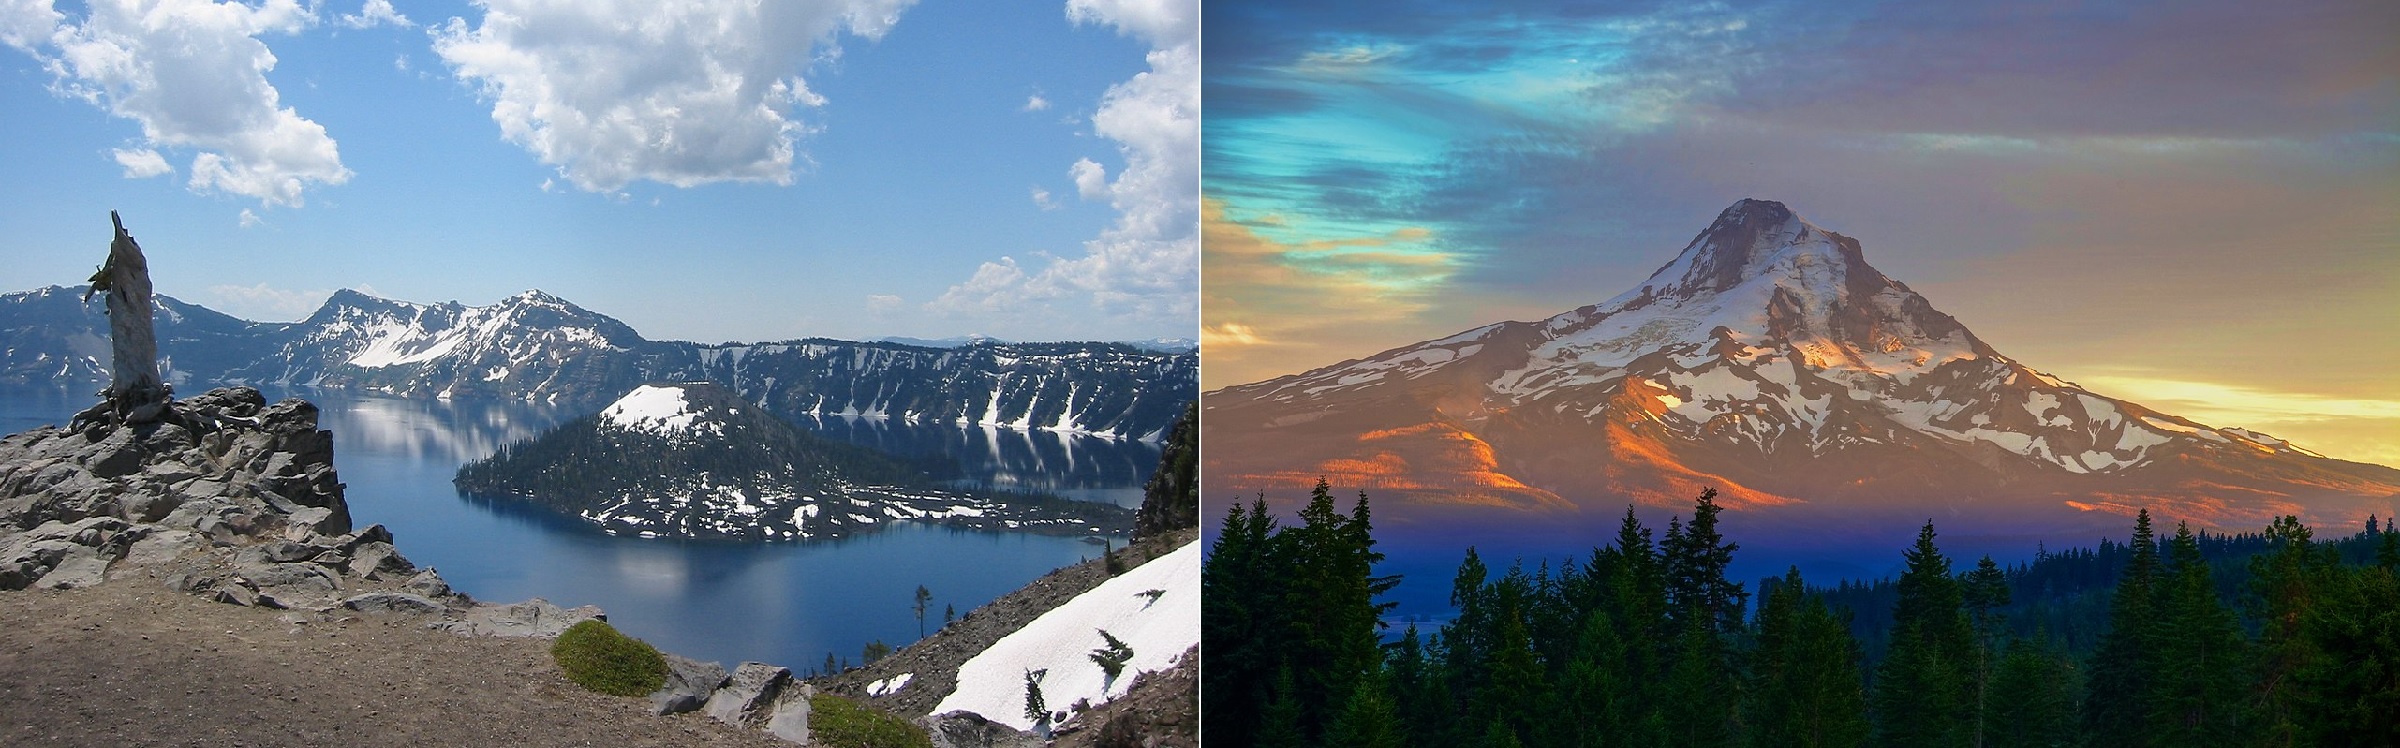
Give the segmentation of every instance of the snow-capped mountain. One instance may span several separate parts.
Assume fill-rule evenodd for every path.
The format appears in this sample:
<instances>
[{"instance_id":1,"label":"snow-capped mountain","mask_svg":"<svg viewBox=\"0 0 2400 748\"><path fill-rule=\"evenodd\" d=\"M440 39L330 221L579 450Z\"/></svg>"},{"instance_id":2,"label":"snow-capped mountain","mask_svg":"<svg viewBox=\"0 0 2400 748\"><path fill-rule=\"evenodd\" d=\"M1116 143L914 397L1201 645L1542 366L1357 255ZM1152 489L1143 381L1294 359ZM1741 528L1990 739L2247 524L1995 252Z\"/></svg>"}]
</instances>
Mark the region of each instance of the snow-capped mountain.
<instances>
[{"instance_id":1,"label":"snow-capped mountain","mask_svg":"<svg viewBox=\"0 0 2400 748\"><path fill-rule=\"evenodd\" d=\"M993 496L937 487L922 468L866 448L813 436L779 420L729 390L709 383L668 383L637 386L599 412L527 440L504 445L494 456L462 466L455 481L464 492L498 500L522 499L579 516L613 534L775 540L846 537L902 521L931 522L972 529L1061 532L1080 535L1130 532L1133 513L1120 507L1050 498Z\"/></svg>"},{"instance_id":2,"label":"snow-capped mountain","mask_svg":"<svg viewBox=\"0 0 2400 748\"><path fill-rule=\"evenodd\" d=\"M2252 528L2281 513L2362 515L2400 498L2400 470L2325 458L2271 436L2236 428L2217 428L2084 389L2003 356L1917 293L1868 266L1858 241L1805 222L1779 203L1746 199L1731 206L1648 281L1611 299L1534 322L1504 322L1304 373L1210 392L1203 402L1210 484L1235 490L1306 486L1320 475L1419 504L1491 505L1557 510L1622 508L1624 501L1682 506L1705 485L1719 487L1728 506L1845 512L1882 507L1924 517L1929 507L2017 516L2149 508L2208 523Z\"/></svg>"},{"instance_id":3,"label":"snow-capped mountain","mask_svg":"<svg viewBox=\"0 0 2400 748\"><path fill-rule=\"evenodd\" d=\"M706 344L645 340L627 324L535 290L486 306L409 303L343 290L300 323L249 323L165 296L155 297L160 346L169 382L188 388L206 385L310 386L375 391L410 397L494 398L601 404L640 383L657 380L720 382L778 412L896 418L921 422L1087 433L1116 438L1157 439L1196 392L1197 355L1155 353L1113 343L977 343L950 348L821 339L759 344ZM106 382L106 318L74 288L54 287L0 296L0 383Z\"/></svg>"}]
</instances>

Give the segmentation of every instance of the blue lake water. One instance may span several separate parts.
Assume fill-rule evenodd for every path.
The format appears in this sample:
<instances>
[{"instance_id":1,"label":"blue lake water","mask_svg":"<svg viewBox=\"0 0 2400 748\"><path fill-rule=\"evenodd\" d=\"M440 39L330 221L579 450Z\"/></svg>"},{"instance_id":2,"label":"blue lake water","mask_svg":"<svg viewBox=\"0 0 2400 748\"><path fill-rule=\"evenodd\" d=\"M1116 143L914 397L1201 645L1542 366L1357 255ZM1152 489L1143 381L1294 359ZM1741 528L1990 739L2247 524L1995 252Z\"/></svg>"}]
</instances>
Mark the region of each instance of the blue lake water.
<instances>
[{"instance_id":1,"label":"blue lake water","mask_svg":"<svg viewBox=\"0 0 2400 748\"><path fill-rule=\"evenodd\" d=\"M613 537L577 520L522 504L463 498L449 482L459 465L592 410L522 403L422 401L320 391L268 392L270 400L293 394L314 401L323 410L319 426L335 433L335 461L357 526L383 523L411 562L437 568L453 587L482 600L509 602L540 596L562 605L599 605L617 627L673 653L727 664L760 660L805 671L822 664L828 652L857 664L864 644L877 639L897 648L919 637L912 596L920 584L934 595L924 626L938 629L944 605L965 613L1054 569L1098 554L1098 546L1083 538L971 532L905 523L861 538L800 543L754 544ZM953 454L966 481L1050 491L1083 499L1138 506L1141 486L1159 458L1157 445L1057 434L851 420L796 418L794 423L829 436L909 454ZM87 394L50 388L0 388L0 434L62 422L95 400Z\"/></svg>"}]
</instances>

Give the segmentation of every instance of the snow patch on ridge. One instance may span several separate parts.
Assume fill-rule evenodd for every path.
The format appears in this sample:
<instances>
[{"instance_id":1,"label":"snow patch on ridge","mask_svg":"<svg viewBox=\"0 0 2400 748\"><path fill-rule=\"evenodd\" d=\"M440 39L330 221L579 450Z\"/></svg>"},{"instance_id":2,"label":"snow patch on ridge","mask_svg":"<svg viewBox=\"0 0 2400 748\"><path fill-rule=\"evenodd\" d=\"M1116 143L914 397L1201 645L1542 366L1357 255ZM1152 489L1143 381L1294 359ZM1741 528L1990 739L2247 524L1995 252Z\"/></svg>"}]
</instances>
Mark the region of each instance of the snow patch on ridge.
<instances>
[{"instance_id":1,"label":"snow patch on ridge","mask_svg":"<svg viewBox=\"0 0 2400 748\"><path fill-rule=\"evenodd\" d=\"M690 410L683 388L671 386L643 385L617 400L600 413L602 421L625 429L666 435L686 433L691 430L699 414Z\"/></svg>"}]
</instances>

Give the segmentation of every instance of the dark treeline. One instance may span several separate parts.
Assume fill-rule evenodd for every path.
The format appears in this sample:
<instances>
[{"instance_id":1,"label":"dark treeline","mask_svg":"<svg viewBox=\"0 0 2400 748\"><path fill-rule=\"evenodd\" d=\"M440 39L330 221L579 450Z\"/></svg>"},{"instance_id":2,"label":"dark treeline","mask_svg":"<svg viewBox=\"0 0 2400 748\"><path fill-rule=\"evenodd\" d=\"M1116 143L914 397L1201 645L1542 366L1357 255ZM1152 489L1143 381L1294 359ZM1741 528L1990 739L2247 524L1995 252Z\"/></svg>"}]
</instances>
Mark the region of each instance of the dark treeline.
<instances>
[{"instance_id":1,"label":"dark treeline","mask_svg":"<svg viewBox=\"0 0 2400 748\"><path fill-rule=\"evenodd\" d=\"M2008 588L2005 602L1996 608L2007 636L2048 640L2078 657L2089 657L2108 628L2111 593L2135 552L2129 543L2103 538L2096 548L2080 548L2059 552L2039 550L2033 560L2002 567ZM2281 547L2270 533L2212 534L2201 532L2195 537L2203 557L2209 560L2213 584L2221 599L2233 602L2247 634L2258 635L2262 623L2255 605L2240 604L2250 595L2253 577L2252 559ZM1811 587L1811 593L1822 597L1837 611L1851 616L1851 633L1866 645L1869 664L1880 662L1894 625L1889 612L1899 596L1896 579L1867 582L1845 580L1829 587ZM2373 564L2386 529L2381 519L2370 516L2366 530L2321 543L2343 565Z\"/></svg>"},{"instance_id":2,"label":"dark treeline","mask_svg":"<svg viewBox=\"0 0 2400 748\"><path fill-rule=\"evenodd\" d=\"M669 476L712 475L722 481L756 489L772 488L775 482L761 476L811 477L829 473L863 485L932 486L956 473L954 463L940 456L905 458L807 433L792 427L771 427L747 421L730 423L731 435L724 441L682 438L630 430L597 428L598 414L562 425L538 437L504 444L490 457L461 466L454 481L463 490L493 494L526 494L542 502L571 502L592 496L614 496L631 486Z\"/></svg>"},{"instance_id":3,"label":"dark treeline","mask_svg":"<svg viewBox=\"0 0 2400 748\"><path fill-rule=\"evenodd\" d=\"M2400 533L2376 530L2341 542L2319 542L2295 518L2280 519L2261 534L2203 537L2180 526L2163 540L2141 512L2128 542L2043 556L2017 568L1951 562L1929 522L1902 555L1906 569L1896 580L1812 590L1796 569L1761 584L1756 600L1724 574L1739 546L1719 533L1713 490L1658 535L1628 511L1615 538L1580 561L1493 569L1469 548L1451 588L1458 617L1434 631L1382 632L1380 595L1397 581L1378 575L1366 495L1345 516L1321 482L1293 526L1283 527L1261 500L1231 509L1204 569L1204 735L1228 745L1458 748L1536 746L2400 746Z\"/></svg>"}]
</instances>

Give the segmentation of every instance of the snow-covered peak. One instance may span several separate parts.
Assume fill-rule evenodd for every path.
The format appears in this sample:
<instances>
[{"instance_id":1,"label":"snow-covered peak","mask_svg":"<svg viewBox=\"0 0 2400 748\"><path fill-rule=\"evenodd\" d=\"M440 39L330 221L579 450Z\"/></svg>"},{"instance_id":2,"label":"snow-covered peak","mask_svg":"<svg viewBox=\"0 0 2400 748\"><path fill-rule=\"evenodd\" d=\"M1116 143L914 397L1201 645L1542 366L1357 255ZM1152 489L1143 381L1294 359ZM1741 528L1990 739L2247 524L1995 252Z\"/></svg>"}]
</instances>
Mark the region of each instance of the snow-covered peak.
<instances>
[{"instance_id":1,"label":"snow-covered peak","mask_svg":"<svg viewBox=\"0 0 2400 748\"><path fill-rule=\"evenodd\" d=\"M702 413L694 407L694 400L686 397L684 385L642 385L615 401L600 413L601 421L624 429L666 435L684 434L691 431Z\"/></svg>"},{"instance_id":2,"label":"snow-covered peak","mask_svg":"<svg viewBox=\"0 0 2400 748\"><path fill-rule=\"evenodd\" d=\"M1977 357L1989 350L1966 329L1911 290L1867 265L1857 240L1814 226L1778 202L1745 199L1726 209L1674 259L1641 285L1603 303L1563 313L1540 323L1550 342L1535 352L1535 367L1547 363L1618 367L1657 350L1685 349L1706 357L1719 357L1755 348L1788 354L1811 368L1905 380L1948 361Z\"/></svg>"},{"instance_id":3,"label":"snow-covered peak","mask_svg":"<svg viewBox=\"0 0 2400 748\"><path fill-rule=\"evenodd\" d=\"M1803 219L1778 202L1744 199L1727 208L1672 261L1653 274L1642 286L1618 298L1630 301L1645 293L1655 296L1689 297L1730 291L1766 275L1784 276L1781 280L1843 283L1855 272L1871 286L1886 280L1865 263L1856 240L1823 229ZM1812 274L1805 278L1793 277L1812 267L1824 267L1833 272ZM1836 292L1837 288L1820 288L1824 292Z\"/></svg>"}]
</instances>

